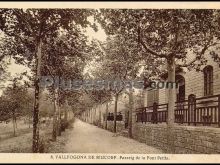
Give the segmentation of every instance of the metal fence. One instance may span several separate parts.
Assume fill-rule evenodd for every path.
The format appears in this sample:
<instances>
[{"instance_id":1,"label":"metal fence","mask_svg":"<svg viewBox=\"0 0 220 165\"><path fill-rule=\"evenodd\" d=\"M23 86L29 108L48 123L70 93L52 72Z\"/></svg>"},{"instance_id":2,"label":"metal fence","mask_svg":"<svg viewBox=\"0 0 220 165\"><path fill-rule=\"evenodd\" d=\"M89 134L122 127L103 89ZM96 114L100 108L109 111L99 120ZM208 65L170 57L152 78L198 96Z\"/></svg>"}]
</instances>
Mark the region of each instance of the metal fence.
<instances>
[{"instance_id":1,"label":"metal fence","mask_svg":"<svg viewBox=\"0 0 220 165\"><path fill-rule=\"evenodd\" d=\"M207 97L196 98L196 96L192 94L188 96L188 100L185 100L180 102L176 102L174 116L175 114L175 122L178 123L182 124L186 123L189 125L205 125L203 126L218 125L219 128L220 126L220 95L206 96ZM145 123L149 122L154 123L160 123L165 122L167 121L168 113L168 104L160 104L154 103L153 106L145 107L143 107L136 109L136 122L140 122Z\"/></svg>"},{"instance_id":2,"label":"metal fence","mask_svg":"<svg viewBox=\"0 0 220 165\"><path fill-rule=\"evenodd\" d=\"M107 121L114 121L114 113L108 113L107 117ZM118 112L116 116L116 121L122 121L123 120L123 116L122 116L121 112Z\"/></svg>"}]
</instances>

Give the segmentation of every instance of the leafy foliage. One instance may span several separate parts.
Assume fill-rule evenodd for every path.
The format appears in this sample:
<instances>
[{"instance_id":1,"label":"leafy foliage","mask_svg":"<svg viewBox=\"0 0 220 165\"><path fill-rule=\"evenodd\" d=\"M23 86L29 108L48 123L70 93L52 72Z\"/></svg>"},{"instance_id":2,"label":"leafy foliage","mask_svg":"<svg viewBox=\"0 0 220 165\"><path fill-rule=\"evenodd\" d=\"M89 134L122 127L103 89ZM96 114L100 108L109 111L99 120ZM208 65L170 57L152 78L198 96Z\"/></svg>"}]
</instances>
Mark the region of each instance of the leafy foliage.
<instances>
[{"instance_id":1,"label":"leafy foliage","mask_svg":"<svg viewBox=\"0 0 220 165\"><path fill-rule=\"evenodd\" d=\"M24 86L17 84L19 83L14 82L12 86L8 86L4 91L1 97L0 98L1 99L0 106L0 110L1 116L0 120L2 121L7 120L13 117L14 114L16 117L21 116L25 116L29 114L32 110L33 102L33 97L30 95L32 94L30 90Z\"/></svg>"},{"instance_id":2,"label":"leafy foliage","mask_svg":"<svg viewBox=\"0 0 220 165\"><path fill-rule=\"evenodd\" d=\"M144 54L147 59L148 55L161 58L169 58L174 55L176 59L181 59L183 66L189 66L193 67L194 62L198 60L202 61L202 58L207 49L212 46L218 44L216 42L219 38L219 10L188 10L186 9L182 10L178 9L174 10L160 9L151 10L145 9L141 10L125 9L102 9L100 13L97 14L97 18L100 22L108 34L122 34L125 38L128 36L133 38L133 42L141 46L141 50L144 50ZM195 54L195 60L188 62L187 59L187 55L189 52Z\"/></svg>"}]
</instances>

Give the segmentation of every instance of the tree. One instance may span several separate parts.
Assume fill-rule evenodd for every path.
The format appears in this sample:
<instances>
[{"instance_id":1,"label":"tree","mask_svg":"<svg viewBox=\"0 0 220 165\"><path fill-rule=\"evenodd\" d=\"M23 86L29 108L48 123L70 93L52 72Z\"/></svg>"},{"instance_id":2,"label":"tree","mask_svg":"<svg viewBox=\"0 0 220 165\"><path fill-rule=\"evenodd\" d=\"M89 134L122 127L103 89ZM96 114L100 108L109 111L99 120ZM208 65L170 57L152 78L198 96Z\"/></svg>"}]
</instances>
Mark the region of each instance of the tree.
<instances>
[{"instance_id":1,"label":"tree","mask_svg":"<svg viewBox=\"0 0 220 165\"><path fill-rule=\"evenodd\" d=\"M144 10L122 9L102 9L100 13L96 16L108 34L122 34L124 37L131 36L136 44L141 46L142 53L145 59L152 55L157 60L163 59L166 61L168 76L168 83L175 83L175 70L176 66L191 67L198 61L202 64L205 64L204 55L210 47L218 44L219 36L219 22L215 19L214 19L219 11L213 10L179 10L181 9L174 10L160 9L150 10L146 9ZM174 124L175 91L175 90L172 86L168 86L169 99L168 104L168 120L167 118L168 127L172 127ZM187 60L187 54L193 53L196 58L189 62Z\"/></svg>"},{"instance_id":2,"label":"tree","mask_svg":"<svg viewBox=\"0 0 220 165\"><path fill-rule=\"evenodd\" d=\"M39 85L41 74L41 67L42 51L43 43L45 43L46 38L50 36L56 37L59 33L60 29L70 29L76 24L85 28L89 23L86 18L92 13L91 10L75 9L77 10L65 9L67 10L59 9L0 9L1 17L0 19L3 24L1 24L1 30L3 30L6 35L11 36L12 40L15 44L15 52L12 52L16 55L20 55L20 63L25 63L27 59L30 64L34 59L35 63L35 69L33 69L35 76L35 98L33 116L33 152L39 152L39 131L38 127L39 105L40 90Z\"/></svg>"},{"instance_id":3,"label":"tree","mask_svg":"<svg viewBox=\"0 0 220 165\"><path fill-rule=\"evenodd\" d=\"M0 108L1 117L0 120L3 121L10 119L12 119L13 124L13 128L14 136L16 136L17 121L17 117L27 115L30 110L30 108L27 104L28 102L31 103L32 99L31 101L30 93L28 93L28 88L25 86L20 84L19 82L19 78L15 78L12 80L12 84L7 87L3 92L1 99Z\"/></svg>"},{"instance_id":4,"label":"tree","mask_svg":"<svg viewBox=\"0 0 220 165\"><path fill-rule=\"evenodd\" d=\"M138 74L142 66L138 64L138 60L140 62L144 62L141 58L139 53L138 55L137 51L138 47L132 42L131 38L127 37L125 38L119 34L114 36L109 36L106 43L100 43L100 45L104 53L102 59L104 59L100 67L101 69L97 68L97 70L95 76L97 78L107 79L109 80L110 78L110 87L108 92L111 92L114 97L115 97L114 120L114 132L116 132L116 127L117 107L119 95L123 93L126 89L128 87L132 85L131 82L132 81L138 78ZM129 94L130 113L129 122L129 133L131 137L132 118L133 108L134 107L133 102L133 90L130 89L128 92Z\"/></svg>"},{"instance_id":5,"label":"tree","mask_svg":"<svg viewBox=\"0 0 220 165\"><path fill-rule=\"evenodd\" d=\"M10 75L7 71L7 67L10 61L10 57L9 55L11 50L11 46L10 39L6 36L3 35L3 31L2 33L0 29L0 53L1 51L0 56L0 90L3 90L4 89L6 80L10 77Z\"/></svg>"},{"instance_id":6,"label":"tree","mask_svg":"<svg viewBox=\"0 0 220 165\"><path fill-rule=\"evenodd\" d=\"M87 39L85 35L83 35L80 28L76 26L73 26L73 29L66 31L61 32L61 34L55 38L53 37L47 39L46 45L44 52L45 56L42 60L42 74L49 75L53 78L53 82L58 81L59 86L55 83L53 83L53 88L49 88L50 93L55 97L53 98L54 104L54 121L52 137L53 140L56 140L56 134L61 135L60 122L61 114L60 109L60 105L66 103L66 99L70 92L69 89L63 89L71 87L68 84L71 79L82 79L82 72L86 63L84 62L88 55L89 51L89 47L87 44Z\"/></svg>"},{"instance_id":7,"label":"tree","mask_svg":"<svg viewBox=\"0 0 220 165\"><path fill-rule=\"evenodd\" d=\"M97 105L108 104L108 101L110 101L112 96L111 97L111 93L108 91L104 89L102 90L93 89L92 91L86 91L87 95L90 97L92 105L91 103L90 107L96 107ZM99 119L99 123L98 123L100 126L101 122L101 116L99 116L100 117ZM107 118L107 116L108 110L105 115L106 115ZM106 121L107 123L107 120Z\"/></svg>"}]
</instances>

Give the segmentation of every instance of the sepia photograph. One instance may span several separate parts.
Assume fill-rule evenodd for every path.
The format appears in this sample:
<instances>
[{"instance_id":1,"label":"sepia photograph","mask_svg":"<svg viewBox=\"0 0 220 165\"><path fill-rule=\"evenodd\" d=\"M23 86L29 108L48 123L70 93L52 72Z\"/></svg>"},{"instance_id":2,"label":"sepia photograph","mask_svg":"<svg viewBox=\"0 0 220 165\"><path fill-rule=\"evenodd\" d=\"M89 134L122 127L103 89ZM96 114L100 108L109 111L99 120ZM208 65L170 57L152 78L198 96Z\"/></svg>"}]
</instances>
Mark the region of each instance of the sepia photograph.
<instances>
[{"instance_id":1,"label":"sepia photograph","mask_svg":"<svg viewBox=\"0 0 220 165\"><path fill-rule=\"evenodd\" d=\"M136 8L134 4L126 7L115 2L117 7L104 2L105 6L93 5L88 7L84 2L77 2L83 7L75 7L65 2L64 8L60 5L52 7L44 5L38 6L35 2L31 6L13 5L9 3L0 8L0 164L4 156L8 157L17 154L32 155L30 159L34 159L34 155L47 156L48 159L62 161L84 161L88 163L99 161L126 161L131 163L141 161L145 163L152 161L165 163L173 158L169 157L173 155L186 156L183 160L188 161L187 156L193 155L198 156L205 155L199 159L216 155L215 162L220 162L218 155L220 151L220 10L216 8L173 8L167 4L165 8L159 7L159 3L153 2L157 7L147 7L147 3Z\"/></svg>"}]
</instances>

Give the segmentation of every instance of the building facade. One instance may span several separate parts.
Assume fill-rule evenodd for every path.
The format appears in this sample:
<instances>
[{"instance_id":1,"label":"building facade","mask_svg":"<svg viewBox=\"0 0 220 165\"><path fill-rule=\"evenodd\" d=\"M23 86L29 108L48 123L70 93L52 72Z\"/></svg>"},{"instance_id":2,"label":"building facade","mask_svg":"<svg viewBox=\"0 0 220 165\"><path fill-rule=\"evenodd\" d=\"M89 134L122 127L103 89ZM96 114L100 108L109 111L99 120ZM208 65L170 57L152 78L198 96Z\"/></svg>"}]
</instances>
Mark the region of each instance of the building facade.
<instances>
[{"instance_id":1,"label":"building facade","mask_svg":"<svg viewBox=\"0 0 220 165\"><path fill-rule=\"evenodd\" d=\"M184 101L182 100L187 100L190 95L192 94L196 96L198 98L220 94L220 65L212 59L207 57L208 61L206 65L201 67L200 71L196 71L195 69L189 70L186 68L181 68L176 74L176 82L178 83L178 87L176 90L176 101L179 102ZM144 103L146 107L154 105L153 104L153 102L157 102L159 104L163 104L168 103L168 89L165 88L161 89L151 89L149 88L144 90ZM166 77L162 80L166 82Z\"/></svg>"}]
</instances>

